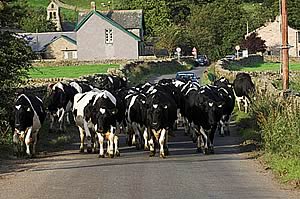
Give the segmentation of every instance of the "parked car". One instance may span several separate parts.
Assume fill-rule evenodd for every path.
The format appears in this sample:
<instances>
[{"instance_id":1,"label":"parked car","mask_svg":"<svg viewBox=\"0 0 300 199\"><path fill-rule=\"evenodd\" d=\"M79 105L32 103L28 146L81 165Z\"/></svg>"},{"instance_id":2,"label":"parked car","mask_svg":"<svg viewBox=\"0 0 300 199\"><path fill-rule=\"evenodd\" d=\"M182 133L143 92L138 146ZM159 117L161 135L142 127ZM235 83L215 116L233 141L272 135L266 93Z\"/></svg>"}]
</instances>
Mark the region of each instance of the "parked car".
<instances>
[{"instance_id":1,"label":"parked car","mask_svg":"<svg viewBox=\"0 0 300 199\"><path fill-rule=\"evenodd\" d=\"M184 82L188 82L189 80L193 82L198 83L198 79L200 79L200 77L196 77L198 76L193 72L189 71L181 71L176 73L176 77L175 77L176 79Z\"/></svg>"},{"instance_id":2,"label":"parked car","mask_svg":"<svg viewBox=\"0 0 300 199\"><path fill-rule=\"evenodd\" d=\"M198 55L196 59L195 60L195 64L196 68L198 66L205 66L209 65L209 61L206 55Z\"/></svg>"},{"instance_id":3,"label":"parked car","mask_svg":"<svg viewBox=\"0 0 300 199\"><path fill-rule=\"evenodd\" d=\"M236 58L236 56L234 55L229 55L225 56L225 59L231 61L235 60Z\"/></svg>"}]
</instances>

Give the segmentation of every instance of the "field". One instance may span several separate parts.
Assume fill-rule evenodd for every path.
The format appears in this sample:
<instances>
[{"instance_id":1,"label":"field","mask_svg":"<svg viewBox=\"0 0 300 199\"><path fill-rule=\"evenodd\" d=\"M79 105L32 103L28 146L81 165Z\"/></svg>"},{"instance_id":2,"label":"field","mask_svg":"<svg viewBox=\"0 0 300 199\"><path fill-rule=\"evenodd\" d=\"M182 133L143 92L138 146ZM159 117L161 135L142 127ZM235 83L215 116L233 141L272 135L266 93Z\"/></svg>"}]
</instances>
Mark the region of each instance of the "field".
<instances>
[{"instance_id":1,"label":"field","mask_svg":"<svg viewBox=\"0 0 300 199\"><path fill-rule=\"evenodd\" d=\"M70 66L57 66L39 67L35 67L29 71L29 77L34 78L77 78L81 76L86 75L98 73L106 73L108 68L115 68L120 66L116 64L110 64L102 65L104 64L100 65L90 65Z\"/></svg>"},{"instance_id":2,"label":"field","mask_svg":"<svg viewBox=\"0 0 300 199\"><path fill-rule=\"evenodd\" d=\"M242 67L237 65L231 65L230 68L231 70L240 71L275 71L279 71L280 69L280 63L276 63L266 62L266 63L251 65L247 65ZM289 65L289 69L293 71L300 71L300 63L290 63Z\"/></svg>"},{"instance_id":3,"label":"field","mask_svg":"<svg viewBox=\"0 0 300 199\"><path fill-rule=\"evenodd\" d=\"M62 2L66 4L67 4L87 9L90 8L90 3L92 0L60 0ZM41 7L46 8L48 5L50 1L48 0L28 0L28 3L30 7ZM98 9L101 9L101 3L106 3L110 1L110 2L114 2L111 0L94 0L92 1L96 2L96 5Z\"/></svg>"}]
</instances>

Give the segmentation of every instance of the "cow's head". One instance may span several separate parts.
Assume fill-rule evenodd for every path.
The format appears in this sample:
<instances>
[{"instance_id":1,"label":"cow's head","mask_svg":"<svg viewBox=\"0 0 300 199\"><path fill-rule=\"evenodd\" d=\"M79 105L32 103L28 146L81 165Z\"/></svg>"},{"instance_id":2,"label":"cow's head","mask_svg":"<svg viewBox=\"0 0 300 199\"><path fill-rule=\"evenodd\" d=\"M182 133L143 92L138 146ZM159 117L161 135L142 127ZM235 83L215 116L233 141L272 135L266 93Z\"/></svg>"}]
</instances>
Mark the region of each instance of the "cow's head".
<instances>
[{"instance_id":1,"label":"cow's head","mask_svg":"<svg viewBox=\"0 0 300 199\"><path fill-rule=\"evenodd\" d=\"M221 119L224 107L224 102L216 102L212 100L209 100L205 102L205 111L207 112L208 116L208 121L210 125L213 125L217 123Z\"/></svg>"},{"instance_id":2,"label":"cow's head","mask_svg":"<svg viewBox=\"0 0 300 199\"><path fill-rule=\"evenodd\" d=\"M116 117L118 110L116 107L116 102L111 100L110 98L106 96L101 96L103 97L98 98L94 104L92 108L92 121L95 125L96 123L97 132L101 133L105 133L108 131L109 131L110 126L113 125L114 126L116 122Z\"/></svg>"},{"instance_id":3,"label":"cow's head","mask_svg":"<svg viewBox=\"0 0 300 199\"><path fill-rule=\"evenodd\" d=\"M15 105L15 111L14 109L15 115L15 119L14 128L15 126L14 132L15 136L19 137L22 140L24 140L24 137L26 133L27 129L33 125L33 120L34 112L32 108L28 102L24 101L23 102L21 98Z\"/></svg>"}]
</instances>

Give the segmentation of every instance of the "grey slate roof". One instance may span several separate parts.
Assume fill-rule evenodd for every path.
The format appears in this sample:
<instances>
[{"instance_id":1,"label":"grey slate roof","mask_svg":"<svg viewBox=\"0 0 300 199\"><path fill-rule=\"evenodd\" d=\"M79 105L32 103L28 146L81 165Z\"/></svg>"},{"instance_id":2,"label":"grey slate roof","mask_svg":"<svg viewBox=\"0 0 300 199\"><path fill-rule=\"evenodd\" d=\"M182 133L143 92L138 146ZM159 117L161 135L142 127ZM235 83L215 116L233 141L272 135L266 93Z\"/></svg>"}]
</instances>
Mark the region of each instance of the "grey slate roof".
<instances>
[{"instance_id":1,"label":"grey slate roof","mask_svg":"<svg viewBox=\"0 0 300 199\"><path fill-rule=\"evenodd\" d=\"M19 37L23 37L26 41L28 41L29 46L31 47L34 52L39 52L43 51L46 46L50 43L62 36L65 36L75 41L76 41L76 32L48 32L44 33L19 33L17 34L21 36Z\"/></svg>"},{"instance_id":2,"label":"grey slate roof","mask_svg":"<svg viewBox=\"0 0 300 199\"><path fill-rule=\"evenodd\" d=\"M111 10L107 11L97 11L100 12L117 23L122 26L126 29L142 29L143 27L143 14L142 10ZM82 12L79 16L78 25L81 21L81 20L90 12L83 14Z\"/></svg>"}]
</instances>

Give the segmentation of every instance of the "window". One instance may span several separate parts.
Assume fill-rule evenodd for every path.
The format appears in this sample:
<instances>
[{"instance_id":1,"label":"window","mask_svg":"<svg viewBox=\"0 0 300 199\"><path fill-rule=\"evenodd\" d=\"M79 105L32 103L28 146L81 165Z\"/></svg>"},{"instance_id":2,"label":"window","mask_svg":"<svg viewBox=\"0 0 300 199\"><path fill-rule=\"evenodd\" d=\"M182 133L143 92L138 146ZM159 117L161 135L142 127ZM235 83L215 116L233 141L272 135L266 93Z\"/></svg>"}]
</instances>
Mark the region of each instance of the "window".
<instances>
[{"instance_id":1,"label":"window","mask_svg":"<svg viewBox=\"0 0 300 199\"><path fill-rule=\"evenodd\" d=\"M53 12L53 18L56 19L56 12Z\"/></svg>"},{"instance_id":2,"label":"window","mask_svg":"<svg viewBox=\"0 0 300 199\"><path fill-rule=\"evenodd\" d=\"M300 32L298 32L298 43L300 43Z\"/></svg>"},{"instance_id":3,"label":"window","mask_svg":"<svg viewBox=\"0 0 300 199\"><path fill-rule=\"evenodd\" d=\"M108 44L112 44L113 42L113 30L111 29L105 29L105 43Z\"/></svg>"},{"instance_id":4,"label":"window","mask_svg":"<svg viewBox=\"0 0 300 199\"><path fill-rule=\"evenodd\" d=\"M51 8L54 8L54 4L51 4Z\"/></svg>"},{"instance_id":5,"label":"window","mask_svg":"<svg viewBox=\"0 0 300 199\"><path fill-rule=\"evenodd\" d=\"M50 14L49 18L52 19L52 12L48 13Z\"/></svg>"}]
</instances>

